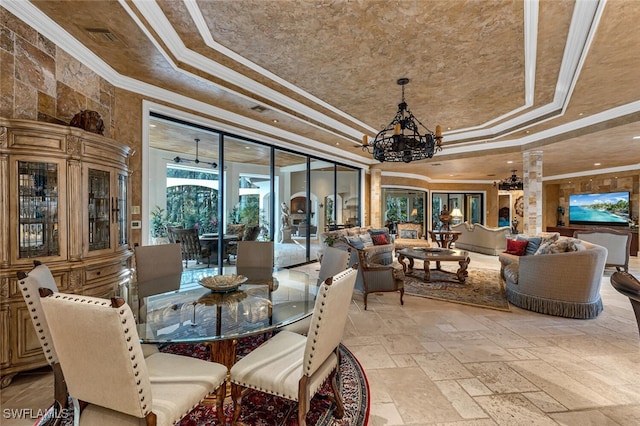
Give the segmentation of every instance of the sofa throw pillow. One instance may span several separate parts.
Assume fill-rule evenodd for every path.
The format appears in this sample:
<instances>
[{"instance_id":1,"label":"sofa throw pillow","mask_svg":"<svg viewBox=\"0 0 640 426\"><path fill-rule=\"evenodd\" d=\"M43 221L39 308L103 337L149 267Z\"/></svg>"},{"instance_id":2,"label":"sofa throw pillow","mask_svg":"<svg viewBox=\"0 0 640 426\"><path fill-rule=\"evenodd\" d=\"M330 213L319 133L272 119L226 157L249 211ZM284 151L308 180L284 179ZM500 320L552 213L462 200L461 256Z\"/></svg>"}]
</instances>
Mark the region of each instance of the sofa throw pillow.
<instances>
[{"instance_id":1,"label":"sofa throw pillow","mask_svg":"<svg viewBox=\"0 0 640 426\"><path fill-rule=\"evenodd\" d=\"M364 244L360 237L356 236L345 236L344 238L347 243L348 244L360 250L365 248Z\"/></svg>"},{"instance_id":2,"label":"sofa throw pillow","mask_svg":"<svg viewBox=\"0 0 640 426\"><path fill-rule=\"evenodd\" d=\"M389 244L389 242L386 234L382 233L383 234L372 234L371 236L374 245L382 245Z\"/></svg>"},{"instance_id":3,"label":"sofa throw pillow","mask_svg":"<svg viewBox=\"0 0 640 426\"><path fill-rule=\"evenodd\" d=\"M374 245L371 235L368 233L364 233L360 235L360 238L365 248L366 247L370 247Z\"/></svg>"},{"instance_id":4,"label":"sofa throw pillow","mask_svg":"<svg viewBox=\"0 0 640 426\"><path fill-rule=\"evenodd\" d=\"M526 250L525 255L534 255L541 244L542 242L542 238L540 237L517 235L516 239L521 241L525 240L528 242Z\"/></svg>"},{"instance_id":5,"label":"sofa throw pillow","mask_svg":"<svg viewBox=\"0 0 640 426\"><path fill-rule=\"evenodd\" d=\"M416 239L418 238L418 234L417 230L401 230L400 233L400 238L407 239Z\"/></svg>"},{"instance_id":6,"label":"sofa throw pillow","mask_svg":"<svg viewBox=\"0 0 640 426\"><path fill-rule=\"evenodd\" d=\"M506 253L518 256L524 256L527 248L528 241L524 240L515 240L507 239L507 247L505 253Z\"/></svg>"}]
</instances>

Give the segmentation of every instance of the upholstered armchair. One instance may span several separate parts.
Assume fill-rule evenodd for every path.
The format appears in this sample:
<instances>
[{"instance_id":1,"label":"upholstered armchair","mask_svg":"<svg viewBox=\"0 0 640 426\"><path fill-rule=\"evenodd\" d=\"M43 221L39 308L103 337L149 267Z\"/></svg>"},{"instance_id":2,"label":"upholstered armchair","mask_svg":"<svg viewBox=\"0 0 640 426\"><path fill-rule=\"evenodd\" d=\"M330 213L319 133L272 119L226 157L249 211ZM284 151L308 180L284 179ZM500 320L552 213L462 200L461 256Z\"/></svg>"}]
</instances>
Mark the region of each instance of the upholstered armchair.
<instances>
[{"instance_id":1,"label":"upholstered armchair","mask_svg":"<svg viewBox=\"0 0 640 426\"><path fill-rule=\"evenodd\" d=\"M632 235L630 231L622 230L617 230L606 228L593 228L589 229L584 229L574 231L574 237L591 243L605 247L608 251L606 262L607 267L611 266L615 267L617 271L628 271L628 267L631 245Z\"/></svg>"},{"instance_id":2,"label":"upholstered armchair","mask_svg":"<svg viewBox=\"0 0 640 426\"><path fill-rule=\"evenodd\" d=\"M223 403L226 391L225 384L228 369L223 365L190 357L160 353L144 358L133 314L129 306L121 298L104 299L72 294L53 293L49 290L42 292L41 302L70 395L74 401L74 423L82 425L173 425L212 392L217 390L217 412L219 424L224 424ZM82 411L77 400L87 404Z\"/></svg>"},{"instance_id":3,"label":"upholstered armchair","mask_svg":"<svg viewBox=\"0 0 640 426\"><path fill-rule=\"evenodd\" d=\"M397 234L394 243L396 252L404 248L421 247L431 247L431 243L424 237L422 224L412 223L399 223L397 226Z\"/></svg>"},{"instance_id":4,"label":"upholstered armchair","mask_svg":"<svg viewBox=\"0 0 640 426\"><path fill-rule=\"evenodd\" d=\"M339 346L343 335L357 273L352 267L325 281L319 289L307 336L284 330L280 332L233 365L230 371L231 393L234 404L233 425L237 424L241 414L242 392L244 388L250 388L298 402L298 425L306 426L306 415L309 410L311 399L328 377L335 398L336 408L334 416L339 419L344 415L344 407L337 383L336 375L340 362Z\"/></svg>"},{"instance_id":5,"label":"upholstered armchair","mask_svg":"<svg viewBox=\"0 0 640 426\"><path fill-rule=\"evenodd\" d=\"M369 293L384 292L399 292L401 305L403 305L404 283L405 278L402 265L397 262L387 265L382 265L371 263L367 252L363 250L358 250L359 264L360 273L362 274L362 280L364 299L364 303L365 311L367 308L367 297Z\"/></svg>"}]
</instances>

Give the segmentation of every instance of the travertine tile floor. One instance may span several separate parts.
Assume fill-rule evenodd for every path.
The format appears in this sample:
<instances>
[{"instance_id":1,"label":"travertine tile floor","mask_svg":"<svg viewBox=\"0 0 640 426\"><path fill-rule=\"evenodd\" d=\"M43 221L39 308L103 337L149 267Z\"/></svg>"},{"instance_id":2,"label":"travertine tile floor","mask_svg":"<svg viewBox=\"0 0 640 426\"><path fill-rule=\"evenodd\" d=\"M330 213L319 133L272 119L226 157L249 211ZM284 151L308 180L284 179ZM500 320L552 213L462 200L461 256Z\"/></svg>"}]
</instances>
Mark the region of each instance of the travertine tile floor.
<instances>
[{"instance_id":1,"label":"travertine tile floor","mask_svg":"<svg viewBox=\"0 0 640 426\"><path fill-rule=\"evenodd\" d=\"M577 320L541 315L513 307L509 313L410 296L405 296L405 305L400 307L398 294L386 293L370 295L368 310L364 312L361 294L355 294L343 343L357 356L365 369L371 390L371 406L370 425L454 425L459 426L510 425L640 425L640 336L629 301L610 286L609 277L614 270L606 269L601 288L605 309L595 320ZM2 426L33 425L33 418L9 419L10 409L31 409L33 413L50 405L52 392L51 372L42 370L17 376L9 387L2 390ZM472 253L470 267L500 269L497 257ZM632 256L630 272L640 277L640 259ZM318 264L302 267L312 274L317 274Z\"/></svg>"}]
</instances>

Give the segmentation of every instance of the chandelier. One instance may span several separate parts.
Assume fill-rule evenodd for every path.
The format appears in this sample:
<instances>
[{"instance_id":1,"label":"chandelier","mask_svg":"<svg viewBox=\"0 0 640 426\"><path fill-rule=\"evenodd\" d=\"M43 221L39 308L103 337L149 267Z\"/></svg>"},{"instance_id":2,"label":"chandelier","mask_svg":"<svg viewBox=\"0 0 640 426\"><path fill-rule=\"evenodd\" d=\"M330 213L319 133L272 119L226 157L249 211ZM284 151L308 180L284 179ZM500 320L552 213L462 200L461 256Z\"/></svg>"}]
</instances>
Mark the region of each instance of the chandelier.
<instances>
[{"instance_id":1,"label":"chandelier","mask_svg":"<svg viewBox=\"0 0 640 426\"><path fill-rule=\"evenodd\" d=\"M514 190L523 190L523 182L521 178L516 175L516 170L514 169L511 176L500 181L498 186L499 190L505 190L509 191Z\"/></svg>"},{"instance_id":2,"label":"chandelier","mask_svg":"<svg viewBox=\"0 0 640 426\"><path fill-rule=\"evenodd\" d=\"M435 153L442 150L442 135L440 125L436 126L435 134L425 126L411 113L405 101L404 86L409 83L409 78L399 78L396 83L402 87L402 101L398 106L398 110L393 120L377 134L373 142L369 145L367 135L363 136L362 149L372 154L375 159L381 162L403 162L408 163L412 161L428 158L432 158ZM425 135L420 135L418 125L426 130Z\"/></svg>"},{"instance_id":3,"label":"chandelier","mask_svg":"<svg viewBox=\"0 0 640 426\"><path fill-rule=\"evenodd\" d=\"M195 138L194 140L196 144L196 154L195 159L188 159L177 156L173 158L173 162L178 163L193 163L197 165L201 163L203 164L210 165L213 169L217 168L218 164L216 162L212 162L200 161L198 157L199 138Z\"/></svg>"}]
</instances>

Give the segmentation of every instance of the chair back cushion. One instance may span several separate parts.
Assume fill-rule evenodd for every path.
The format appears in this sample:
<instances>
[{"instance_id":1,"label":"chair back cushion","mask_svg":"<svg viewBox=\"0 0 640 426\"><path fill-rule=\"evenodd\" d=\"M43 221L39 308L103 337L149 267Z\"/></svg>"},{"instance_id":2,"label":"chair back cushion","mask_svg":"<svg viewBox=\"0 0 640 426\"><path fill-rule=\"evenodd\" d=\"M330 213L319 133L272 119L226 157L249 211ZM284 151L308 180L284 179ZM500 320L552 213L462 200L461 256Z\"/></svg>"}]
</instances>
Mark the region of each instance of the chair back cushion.
<instances>
[{"instance_id":1,"label":"chair back cushion","mask_svg":"<svg viewBox=\"0 0 640 426\"><path fill-rule=\"evenodd\" d=\"M125 303L118 307L112 307L111 301L87 296L56 293L50 296L41 298L42 305L47 318L60 363L67 385L71 397L140 418L149 413L152 408L152 397L148 373L141 347L134 317L129 306Z\"/></svg>"},{"instance_id":2,"label":"chair back cushion","mask_svg":"<svg viewBox=\"0 0 640 426\"><path fill-rule=\"evenodd\" d=\"M272 278L274 262L274 243L270 241L238 241L236 268L238 274L246 276L251 280L267 280Z\"/></svg>"},{"instance_id":3,"label":"chair back cushion","mask_svg":"<svg viewBox=\"0 0 640 426\"><path fill-rule=\"evenodd\" d=\"M350 249L344 250L332 247L326 247L323 252L317 284L319 285L327 279L345 270L349 267L350 254Z\"/></svg>"},{"instance_id":4,"label":"chair back cushion","mask_svg":"<svg viewBox=\"0 0 640 426\"><path fill-rule=\"evenodd\" d=\"M307 337L303 363L303 374L311 376L319 369L341 342L358 270L351 268L340 273L320 285L315 304Z\"/></svg>"},{"instance_id":5,"label":"chair back cushion","mask_svg":"<svg viewBox=\"0 0 640 426\"><path fill-rule=\"evenodd\" d=\"M152 295L179 289L183 269L182 265L181 250L181 245L177 243L151 246L139 246L134 248L135 258L135 272L137 284L138 295L139 299Z\"/></svg>"},{"instance_id":6,"label":"chair back cushion","mask_svg":"<svg viewBox=\"0 0 640 426\"><path fill-rule=\"evenodd\" d=\"M39 264L32 269L25 277L19 279L18 284L37 334L45 356L48 363L51 365L58 362L58 358L56 353L47 321L42 306L39 294L39 288L45 288L50 290L55 293L58 289L55 280L48 267L43 264Z\"/></svg>"}]
</instances>

